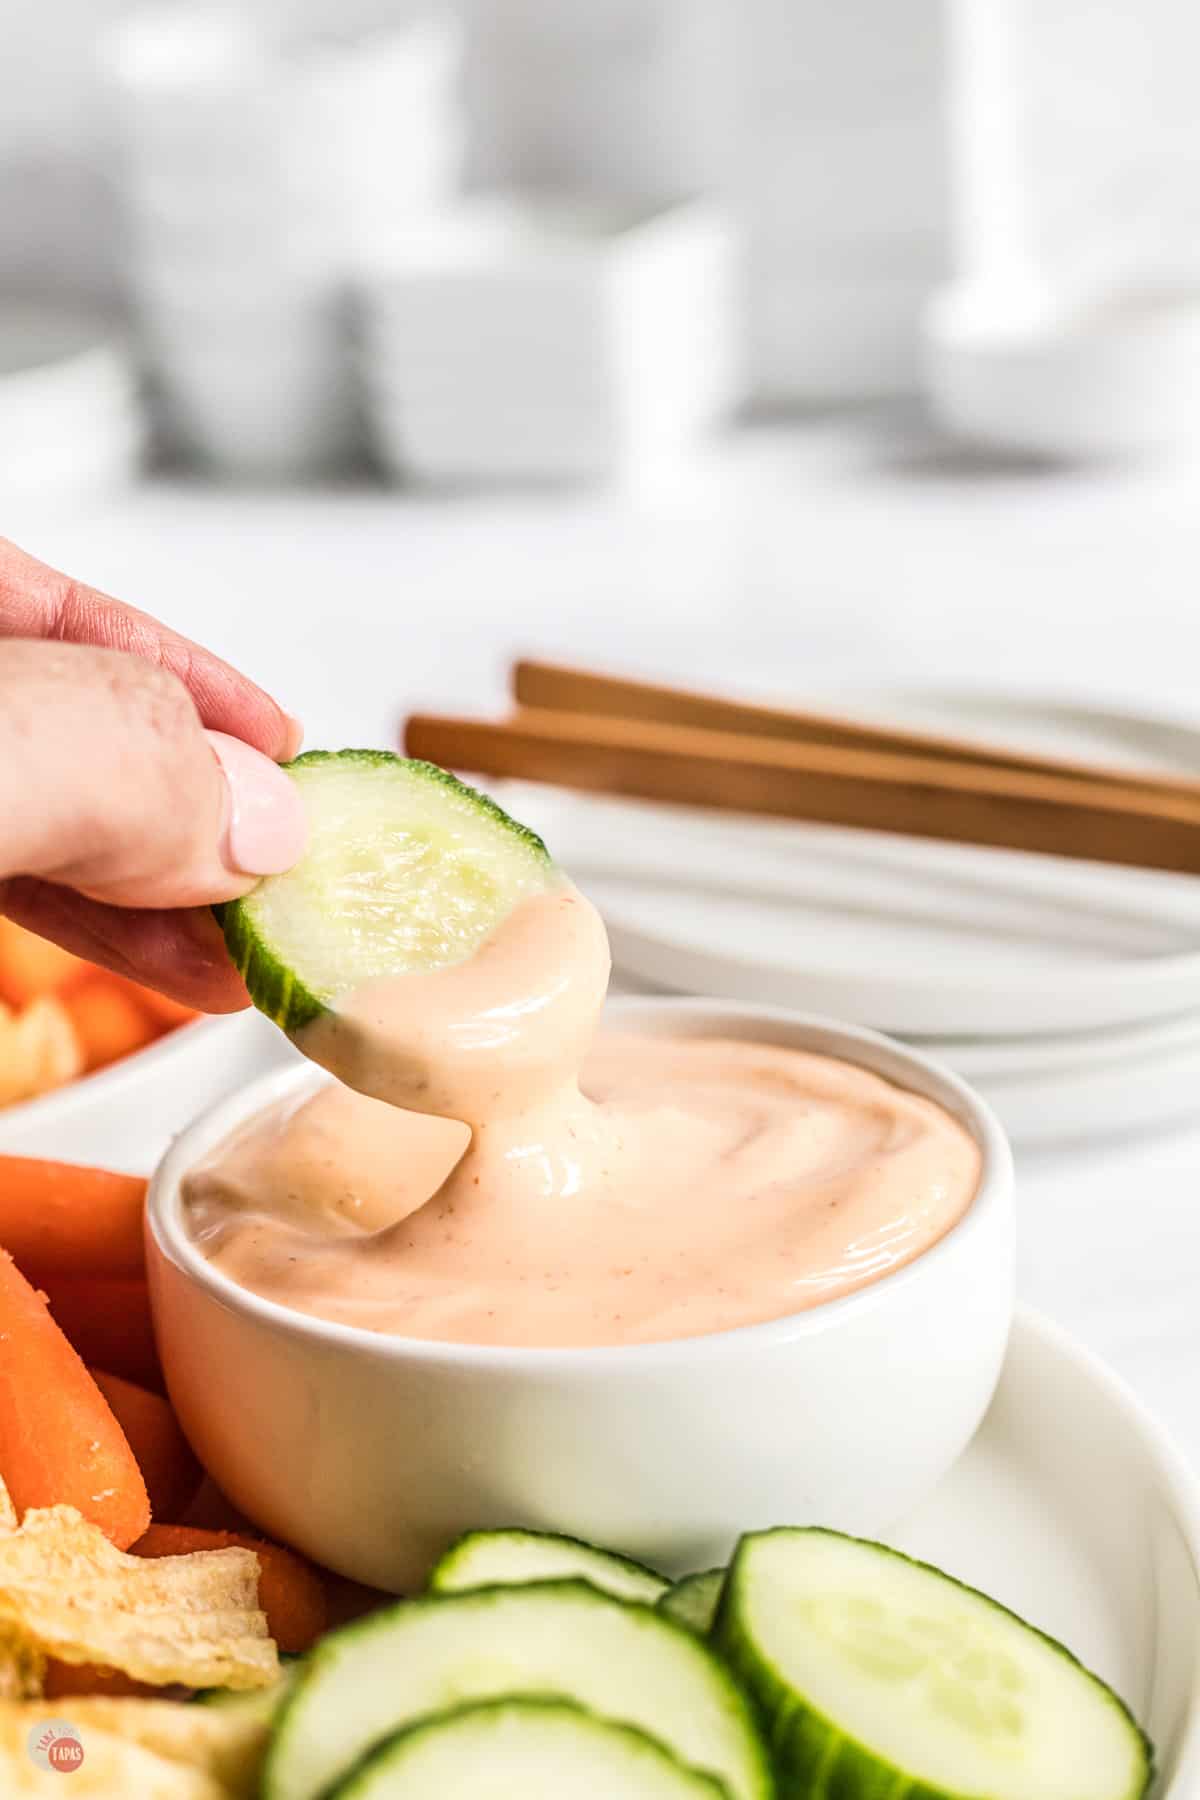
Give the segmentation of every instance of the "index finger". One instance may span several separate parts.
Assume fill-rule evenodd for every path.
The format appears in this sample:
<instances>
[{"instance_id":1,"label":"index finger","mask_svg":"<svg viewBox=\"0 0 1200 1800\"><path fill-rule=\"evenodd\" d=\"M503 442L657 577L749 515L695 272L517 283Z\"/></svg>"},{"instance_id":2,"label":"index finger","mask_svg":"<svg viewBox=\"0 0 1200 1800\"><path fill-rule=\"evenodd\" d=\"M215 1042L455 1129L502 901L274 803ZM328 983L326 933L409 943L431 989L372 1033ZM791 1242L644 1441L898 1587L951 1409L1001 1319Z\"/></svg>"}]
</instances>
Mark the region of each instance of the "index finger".
<instances>
[{"instance_id":1,"label":"index finger","mask_svg":"<svg viewBox=\"0 0 1200 1800\"><path fill-rule=\"evenodd\" d=\"M204 725L242 739L275 760L285 760L296 754L302 739L302 726L264 691L223 660L166 627L147 614L81 584L27 555L7 540L0 538L0 637L47 639L119 650L169 670L186 685Z\"/></svg>"}]
</instances>

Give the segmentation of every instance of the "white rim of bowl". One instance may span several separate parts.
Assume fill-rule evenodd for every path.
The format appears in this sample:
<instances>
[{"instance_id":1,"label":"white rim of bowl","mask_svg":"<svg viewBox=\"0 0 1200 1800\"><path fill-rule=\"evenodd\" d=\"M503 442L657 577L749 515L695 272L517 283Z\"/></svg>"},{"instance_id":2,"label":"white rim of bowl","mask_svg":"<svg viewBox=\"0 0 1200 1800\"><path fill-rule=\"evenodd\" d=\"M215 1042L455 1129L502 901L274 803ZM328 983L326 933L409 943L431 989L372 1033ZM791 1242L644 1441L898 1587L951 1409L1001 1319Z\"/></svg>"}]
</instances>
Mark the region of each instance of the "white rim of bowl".
<instances>
[{"instance_id":1,"label":"white rim of bowl","mask_svg":"<svg viewBox=\"0 0 1200 1800\"><path fill-rule=\"evenodd\" d=\"M618 1018L699 1016L777 1028L834 1040L819 1053L845 1057L901 1087L942 1104L971 1132L982 1154L979 1186L967 1211L944 1237L909 1263L850 1294L782 1317L716 1332L630 1345L536 1346L478 1345L401 1336L337 1322L282 1306L233 1281L206 1259L183 1227L181 1181L195 1160L190 1140L201 1134L209 1151L253 1115L296 1088L317 1088L330 1078L317 1068L278 1070L209 1108L178 1136L150 1178L145 1225L161 1255L223 1305L290 1336L403 1361L481 1362L492 1368L548 1369L555 1362L598 1374L619 1365L626 1368L763 1348L832 1330L837 1323L887 1304L887 1296L924 1279L927 1271L985 1226L985 1215L1013 1202L1014 1170L1008 1138L991 1108L967 1083L939 1063L882 1034L825 1017L781 1008L693 998L615 998L605 1011Z\"/></svg>"}]
</instances>

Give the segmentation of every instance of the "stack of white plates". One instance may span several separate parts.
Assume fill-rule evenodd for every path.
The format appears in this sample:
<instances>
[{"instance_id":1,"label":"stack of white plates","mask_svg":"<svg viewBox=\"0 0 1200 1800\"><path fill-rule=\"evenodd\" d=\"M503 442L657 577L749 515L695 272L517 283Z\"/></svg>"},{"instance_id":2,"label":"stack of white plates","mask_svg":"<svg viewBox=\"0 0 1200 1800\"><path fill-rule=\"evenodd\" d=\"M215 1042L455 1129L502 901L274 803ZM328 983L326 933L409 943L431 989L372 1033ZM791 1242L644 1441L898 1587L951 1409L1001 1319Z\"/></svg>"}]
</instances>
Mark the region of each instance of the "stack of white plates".
<instances>
[{"instance_id":1,"label":"stack of white plates","mask_svg":"<svg viewBox=\"0 0 1200 1800\"><path fill-rule=\"evenodd\" d=\"M140 465L145 435L133 365L126 347L106 318L23 299L0 303L0 498L81 497L122 485L133 477Z\"/></svg>"},{"instance_id":2,"label":"stack of white plates","mask_svg":"<svg viewBox=\"0 0 1200 1800\"><path fill-rule=\"evenodd\" d=\"M1200 879L811 826L651 806L523 786L509 788L507 805L541 832L606 914L617 971L659 987L822 1012L907 1037L963 1074L990 1099L1018 1142L1032 1144L1163 1126L1200 1116ZM1011 697L895 691L824 700L833 709L1120 765L1193 772L1200 762L1200 726L1096 707L1042 704Z\"/></svg>"},{"instance_id":3,"label":"stack of white plates","mask_svg":"<svg viewBox=\"0 0 1200 1800\"><path fill-rule=\"evenodd\" d=\"M128 281L149 346L167 426L176 440L201 459L234 474L271 477L311 475L343 462L353 449L357 427L353 372L343 298L364 241L374 242L403 217L442 202L454 181L453 23L420 16L386 39L283 39L245 12L183 6L154 9L122 23L109 42L106 61L114 91L129 237Z\"/></svg>"}]
</instances>

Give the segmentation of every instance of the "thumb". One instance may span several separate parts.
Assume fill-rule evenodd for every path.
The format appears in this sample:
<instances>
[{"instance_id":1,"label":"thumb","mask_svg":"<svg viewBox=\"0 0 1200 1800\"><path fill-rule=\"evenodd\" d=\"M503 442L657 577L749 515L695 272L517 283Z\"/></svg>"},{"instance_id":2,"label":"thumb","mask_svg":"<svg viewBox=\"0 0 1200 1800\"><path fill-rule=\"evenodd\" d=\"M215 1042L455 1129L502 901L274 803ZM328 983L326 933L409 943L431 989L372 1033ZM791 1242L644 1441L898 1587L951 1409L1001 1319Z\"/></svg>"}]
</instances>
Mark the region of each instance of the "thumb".
<instances>
[{"instance_id":1,"label":"thumb","mask_svg":"<svg viewBox=\"0 0 1200 1800\"><path fill-rule=\"evenodd\" d=\"M272 761L240 740L203 729L191 697L178 677L135 657L88 647L19 641L0 645L0 876L39 876L104 902L133 907L173 908L218 902L247 892L259 877L288 868L302 855L307 827L298 789Z\"/></svg>"}]
</instances>

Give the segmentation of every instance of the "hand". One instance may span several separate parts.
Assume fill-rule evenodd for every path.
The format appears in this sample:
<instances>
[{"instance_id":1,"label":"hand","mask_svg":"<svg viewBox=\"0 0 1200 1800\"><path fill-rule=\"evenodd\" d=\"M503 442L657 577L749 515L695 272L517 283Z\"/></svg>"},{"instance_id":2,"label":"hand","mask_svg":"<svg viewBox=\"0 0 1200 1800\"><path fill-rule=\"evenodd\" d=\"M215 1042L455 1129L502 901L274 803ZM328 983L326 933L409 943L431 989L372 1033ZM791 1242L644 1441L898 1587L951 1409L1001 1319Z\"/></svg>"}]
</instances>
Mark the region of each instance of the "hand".
<instances>
[{"instance_id":1,"label":"hand","mask_svg":"<svg viewBox=\"0 0 1200 1800\"><path fill-rule=\"evenodd\" d=\"M249 1003L208 906L250 891L259 877L290 867L302 853L307 829L296 788L275 765L298 750L302 728L265 693L224 662L143 614L58 574L0 538L0 911L70 950L209 1012L237 1010Z\"/></svg>"}]
</instances>

